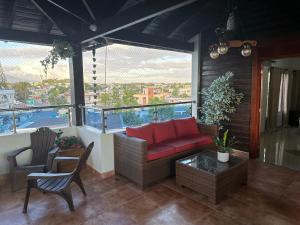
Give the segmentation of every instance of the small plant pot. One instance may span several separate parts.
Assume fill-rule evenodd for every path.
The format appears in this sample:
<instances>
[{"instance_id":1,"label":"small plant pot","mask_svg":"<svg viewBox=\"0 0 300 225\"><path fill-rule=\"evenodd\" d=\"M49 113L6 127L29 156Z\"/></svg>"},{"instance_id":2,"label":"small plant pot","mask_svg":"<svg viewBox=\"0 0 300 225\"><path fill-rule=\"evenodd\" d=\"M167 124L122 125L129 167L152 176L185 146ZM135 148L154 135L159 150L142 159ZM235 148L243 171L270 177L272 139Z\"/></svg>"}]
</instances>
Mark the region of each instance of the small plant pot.
<instances>
[{"instance_id":1,"label":"small plant pot","mask_svg":"<svg viewBox=\"0 0 300 225\"><path fill-rule=\"evenodd\" d=\"M217 153L217 157L218 161L223 162L228 162L229 160L229 152L223 153L218 151Z\"/></svg>"}]
</instances>

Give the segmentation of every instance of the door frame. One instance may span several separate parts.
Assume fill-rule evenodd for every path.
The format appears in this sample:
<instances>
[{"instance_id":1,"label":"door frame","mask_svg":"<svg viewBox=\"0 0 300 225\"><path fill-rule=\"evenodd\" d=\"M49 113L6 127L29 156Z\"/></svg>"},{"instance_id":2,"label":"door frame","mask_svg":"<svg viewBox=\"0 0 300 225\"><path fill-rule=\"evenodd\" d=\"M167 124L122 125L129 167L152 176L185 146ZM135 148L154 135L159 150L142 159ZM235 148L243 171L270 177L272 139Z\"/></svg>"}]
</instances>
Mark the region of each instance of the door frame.
<instances>
[{"instance_id":1,"label":"door frame","mask_svg":"<svg viewBox=\"0 0 300 225\"><path fill-rule=\"evenodd\" d=\"M251 94L250 125L249 148L249 154L250 158L255 158L259 157L260 146L260 112L261 90L262 62L266 60L285 58L294 57L300 57L300 36L289 36L285 37L282 37L262 40L258 42L258 46L253 49L252 62L252 81Z\"/></svg>"}]
</instances>

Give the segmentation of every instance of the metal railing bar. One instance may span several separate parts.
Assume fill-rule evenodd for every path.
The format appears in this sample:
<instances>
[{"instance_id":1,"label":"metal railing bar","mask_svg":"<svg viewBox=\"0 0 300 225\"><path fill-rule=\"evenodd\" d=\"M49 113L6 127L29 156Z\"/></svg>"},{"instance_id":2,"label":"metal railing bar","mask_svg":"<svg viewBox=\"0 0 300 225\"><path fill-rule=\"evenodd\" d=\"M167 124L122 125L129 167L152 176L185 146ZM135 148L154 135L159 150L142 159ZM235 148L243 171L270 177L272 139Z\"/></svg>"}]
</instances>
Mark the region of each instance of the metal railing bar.
<instances>
[{"instance_id":1,"label":"metal railing bar","mask_svg":"<svg viewBox=\"0 0 300 225\"><path fill-rule=\"evenodd\" d=\"M195 103L195 101L187 101L183 102L179 102L169 103L156 104L140 105L132 106L114 107L102 108L94 106L87 106L79 105L79 108L92 109L102 111L109 111L122 110L127 109L142 108L155 107L166 106L175 105L188 104Z\"/></svg>"},{"instance_id":2,"label":"metal railing bar","mask_svg":"<svg viewBox=\"0 0 300 225\"><path fill-rule=\"evenodd\" d=\"M103 111L107 111L122 110L127 109L142 108L157 107L166 106L175 105L188 104L196 102L194 101L186 101L184 102L167 103L157 104L140 105L135 106L131 106L117 107L102 108Z\"/></svg>"},{"instance_id":3,"label":"metal railing bar","mask_svg":"<svg viewBox=\"0 0 300 225\"><path fill-rule=\"evenodd\" d=\"M32 107L20 108L12 108L8 109L0 108L0 111L6 111L10 112L19 111L28 111L38 109L47 109L51 108L49 109L56 108L63 108L74 107L74 105L55 105L51 106L36 106Z\"/></svg>"}]
</instances>

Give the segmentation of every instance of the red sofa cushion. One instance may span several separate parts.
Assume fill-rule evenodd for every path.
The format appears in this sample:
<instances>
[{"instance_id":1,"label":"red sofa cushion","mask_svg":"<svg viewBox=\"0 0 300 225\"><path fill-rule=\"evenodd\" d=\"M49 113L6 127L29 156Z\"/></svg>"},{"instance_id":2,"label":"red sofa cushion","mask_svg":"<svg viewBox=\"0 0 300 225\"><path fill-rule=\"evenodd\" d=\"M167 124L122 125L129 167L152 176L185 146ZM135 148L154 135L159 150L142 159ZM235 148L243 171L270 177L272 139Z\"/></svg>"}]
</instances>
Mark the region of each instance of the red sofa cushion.
<instances>
[{"instance_id":1,"label":"red sofa cushion","mask_svg":"<svg viewBox=\"0 0 300 225\"><path fill-rule=\"evenodd\" d=\"M191 135L196 135L200 133L195 119L194 117L186 119L181 119L173 120L174 125L175 125L177 137L183 137Z\"/></svg>"},{"instance_id":2,"label":"red sofa cushion","mask_svg":"<svg viewBox=\"0 0 300 225\"><path fill-rule=\"evenodd\" d=\"M154 142L153 136L153 132L152 125L151 124L143 126L134 128L127 127L126 130L126 132L127 136L134 137L146 140L148 145L152 145Z\"/></svg>"},{"instance_id":3,"label":"red sofa cushion","mask_svg":"<svg viewBox=\"0 0 300 225\"><path fill-rule=\"evenodd\" d=\"M182 139L171 141L164 144L171 146L175 148L176 153L182 152L188 150L190 150L196 147L196 143L188 139L184 139L180 138Z\"/></svg>"},{"instance_id":4,"label":"red sofa cushion","mask_svg":"<svg viewBox=\"0 0 300 225\"><path fill-rule=\"evenodd\" d=\"M213 140L211 136L205 135L193 135L185 137L185 140L189 142L194 144L196 148L197 147L200 147L204 145L208 145L213 143Z\"/></svg>"},{"instance_id":5,"label":"red sofa cushion","mask_svg":"<svg viewBox=\"0 0 300 225\"><path fill-rule=\"evenodd\" d=\"M154 143L157 144L176 138L176 133L175 128L173 122L174 121L166 121L168 122L152 123L153 127L154 135Z\"/></svg>"},{"instance_id":6,"label":"red sofa cushion","mask_svg":"<svg viewBox=\"0 0 300 225\"><path fill-rule=\"evenodd\" d=\"M147 159L149 160L153 160L158 159L169 156L173 154L176 154L175 148L171 146L163 144L155 144L151 146L149 146L147 155Z\"/></svg>"}]
</instances>

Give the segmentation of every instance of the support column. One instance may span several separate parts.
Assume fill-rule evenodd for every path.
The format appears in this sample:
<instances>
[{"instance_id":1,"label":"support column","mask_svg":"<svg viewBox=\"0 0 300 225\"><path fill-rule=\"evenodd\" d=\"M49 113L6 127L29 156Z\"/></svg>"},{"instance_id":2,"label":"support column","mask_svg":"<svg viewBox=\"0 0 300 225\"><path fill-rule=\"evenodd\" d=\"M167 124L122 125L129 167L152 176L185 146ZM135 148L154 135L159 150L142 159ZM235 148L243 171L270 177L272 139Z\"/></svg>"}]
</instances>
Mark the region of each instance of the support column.
<instances>
[{"instance_id":1,"label":"support column","mask_svg":"<svg viewBox=\"0 0 300 225\"><path fill-rule=\"evenodd\" d=\"M71 104L75 105L75 109L73 109L72 114L72 124L77 126L81 126L83 122L82 120L81 109L77 106L85 104L84 91L84 83L83 70L82 51L81 44L79 43L72 43L72 46L74 50L75 55L69 60L70 82L71 94Z\"/></svg>"},{"instance_id":2,"label":"support column","mask_svg":"<svg viewBox=\"0 0 300 225\"><path fill-rule=\"evenodd\" d=\"M201 33L197 35L196 35L194 39L194 50L192 54L192 101L195 101L192 106L192 116L196 117L194 118L198 118L200 117L199 113L200 99L199 90L200 92L200 79L202 66L201 47Z\"/></svg>"}]
</instances>

